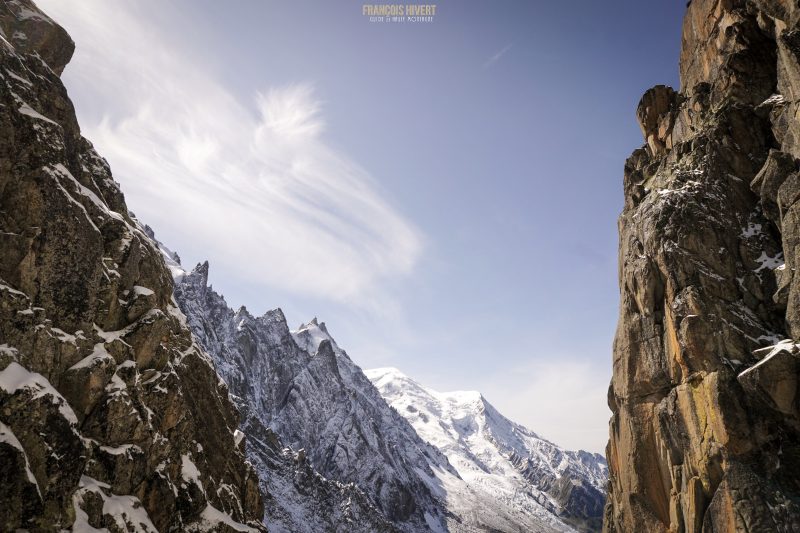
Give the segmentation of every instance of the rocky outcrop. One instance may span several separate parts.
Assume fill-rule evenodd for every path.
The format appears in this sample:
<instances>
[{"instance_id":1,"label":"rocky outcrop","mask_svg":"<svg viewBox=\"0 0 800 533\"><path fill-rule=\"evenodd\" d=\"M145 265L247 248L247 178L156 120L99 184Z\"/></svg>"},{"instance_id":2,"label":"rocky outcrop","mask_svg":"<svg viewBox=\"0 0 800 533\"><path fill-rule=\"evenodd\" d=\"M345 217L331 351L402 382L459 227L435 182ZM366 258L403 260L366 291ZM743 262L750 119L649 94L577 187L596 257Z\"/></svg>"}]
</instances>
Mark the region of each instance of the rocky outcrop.
<instances>
[{"instance_id":1,"label":"rocky outcrop","mask_svg":"<svg viewBox=\"0 0 800 533\"><path fill-rule=\"evenodd\" d=\"M69 59L74 45L65 32L27 0L6 0L0 7L0 304L0 530L151 531L261 531L262 505L257 480L234 436L239 420L225 387L205 352L195 343L184 317L172 301L173 284L161 255L129 212L106 163L81 135L72 105L58 76Z\"/></svg>"},{"instance_id":2,"label":"rocky outcrop","mask_svg":"<svg viewBox=\"0 0 800 533\"><path fill-rule=\"evenodd\" d=\"M797 391L798 367L796 341L800 335L800 279L796 274L800 236L800 189L798 185L800 78L800 8L790 0L693 0L688 6L683 29L679 92L659 85L646 93L636 113L647 144L627 159L624 180L625 206L619 221L621 314L615 340L609 404L613 412L607 456L611 477L603 529L610 532L793 531L800 529L800 420Z\"/></svg>"},{"instance_id":3,"label":"rocky outcrop","mask_svg":"<svg viewBox=\"0 0 800 533\"><path fill-rule=\"evenodd\" d=\"M247 455L258 468L267 503L266 523L270 527L278 525L292 531L408 531L441 530L447 518L443 502L435 495L426 480L436 480L435 471L453 470L438 450L422 441L405 419L389 407L362 372L316 320L291 332L280 308L255 318L243 307L235 311L229 308L224 298L208 286L208 263L199 264L192 272L183 271L175 254L162 247L175 277L175 296L200 344L213 355L218 369L245 415L242 428L253 443ZM330 480L326 488L315 482L312 493L325 494L327 499L314 503L307 488L287 482L287 475ZM293 450L302 452L301 470L286 464L279 456L290 457ZM298 511L298 504L330 510L328 512ZM283 453L276 452L285 443L291 449Z\"/></svg>"}]
</instances>

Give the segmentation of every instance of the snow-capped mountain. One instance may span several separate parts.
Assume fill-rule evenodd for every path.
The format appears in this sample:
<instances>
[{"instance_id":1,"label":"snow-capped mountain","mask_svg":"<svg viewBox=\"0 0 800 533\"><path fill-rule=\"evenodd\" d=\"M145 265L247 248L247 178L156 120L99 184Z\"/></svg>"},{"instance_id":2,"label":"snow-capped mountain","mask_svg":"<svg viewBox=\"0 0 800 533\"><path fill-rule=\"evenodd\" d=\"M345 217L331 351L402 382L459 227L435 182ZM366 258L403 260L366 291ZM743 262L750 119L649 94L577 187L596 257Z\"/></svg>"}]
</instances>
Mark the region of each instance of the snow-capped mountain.
<instances>
[{"instance_id":1,"label":"snow-capped mountain","mask_svg":"<svg viewBox=\"0 0 800 533\"><path fill-rule=\"evenodd\" d=\"M426 388L393 367L364 371L389 404L407 419L421 437L441 450L482 504L479 508L491 509L495 517L484 511L481 525L498 530L509 530L500 521L505 519L514 524L524 523L525 513L536 513L542 507L579 529L598 530L601 526L607 476L607 466L602 456L582 451L566 451L501 415L480 393L473 391L442 393ZM473 502L460 495L448 498L448 507L456 514L468 514Z\"/></svg>"},{"instance_id":2,"label":"snow-capped mountain","mask_svg":"<svg viewBox=\"0 0 800 533\"><path fill-rule=\"evenodd\" d=\"M179 257L161 244L161 250L175 280L175 297L199 343L209 352L242 413L247 455L258 471L265 497L265 521L270 530L300 532L333 531L424 531L468 533L486 531L516 532L521 531L554 532L596 528L595 514L602 512L605 466L601 457L583 452L566 452L501 416L476 392L437 396L395 370L376 370L366 375L336 343L324 323L314 320L291 331L279 308L256 318L243 307L234 312L208 284L208 263L199 264L190 272L182 268Z\"/></svg>"}]
</instances>

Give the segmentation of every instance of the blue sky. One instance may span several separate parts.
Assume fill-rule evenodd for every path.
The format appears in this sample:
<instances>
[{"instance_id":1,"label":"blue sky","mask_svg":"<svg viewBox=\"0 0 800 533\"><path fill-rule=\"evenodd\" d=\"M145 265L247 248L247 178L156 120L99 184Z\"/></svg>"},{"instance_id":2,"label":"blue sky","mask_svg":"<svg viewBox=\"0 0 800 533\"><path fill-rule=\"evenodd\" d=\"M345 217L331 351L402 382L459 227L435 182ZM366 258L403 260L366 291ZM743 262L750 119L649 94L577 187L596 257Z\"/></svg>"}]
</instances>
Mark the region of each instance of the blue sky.
<instances>
[{"instance_id":1,"label":"blue sky","mask_svg":"<svg viewBox=\"0 0 800 533\"><path fill-rule=\"evenodd\" d=\"M656 84L676 85L683 3L624 1L527 2L454 0L439 2L433 24L378 24L362 16L362 2L241 0L237 2L86 0L79 3L43 0L38 4L71 32L78 48L64 76L85 134L108 159L133 211L190 265L209 259L213 286L235 307L244 303L255 314L280 306L294 326L317 315L361 367L394 366L433 389L479 389L504 414L562 445L602 452L607 438L606 391L611 371L611 346L618 308L616 219L622 205L623 160L642 142L634 111L642 92Z\"/></svg>"}]
</instances>

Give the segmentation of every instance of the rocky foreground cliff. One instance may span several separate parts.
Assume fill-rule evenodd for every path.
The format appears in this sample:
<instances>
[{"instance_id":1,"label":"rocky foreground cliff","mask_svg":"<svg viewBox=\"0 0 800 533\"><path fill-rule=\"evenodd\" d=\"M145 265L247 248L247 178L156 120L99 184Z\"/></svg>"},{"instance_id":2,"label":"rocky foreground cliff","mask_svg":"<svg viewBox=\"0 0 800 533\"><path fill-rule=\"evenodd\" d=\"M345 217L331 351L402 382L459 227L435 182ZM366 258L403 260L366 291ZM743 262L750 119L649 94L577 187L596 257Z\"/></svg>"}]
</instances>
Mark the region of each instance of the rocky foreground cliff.
<instances>
[{"instance_id":1,"label":"rocky foreground cliff","mask_svg":"<svg viewBox=\"0 0 800 533\"><path fill-rule=\"evenodd\" d=\"M80 134L73 107L59 78L74 48L69 36L28 0L0 1L0 477L0 530L61 531L264 531L258 480L244 458L238 416L207 354L196 344L182 314L172 300L173 283L160 254L129 211L105 161Z\"/></svg>"},{"instance_id":2,"label":"rocky foreground cliff","mask_svg":"<svg viewBox=\"0 0 800 533\"><path fill-rule=\"evenodd\" d=\"M611 477L604 527L607 532L720 532L724 531L777 532L800 531L800 349L800 276L796 275L800 249L800 120L800 6L791 0L692 0L684 20L680 65L681 89L659 86L648 90L636 111L646 143L626 161L624 182L625 206L619 221L621 310L613 357L613 377L608 400L613 413L607 456Z\"/></svg>"}]
</instances>

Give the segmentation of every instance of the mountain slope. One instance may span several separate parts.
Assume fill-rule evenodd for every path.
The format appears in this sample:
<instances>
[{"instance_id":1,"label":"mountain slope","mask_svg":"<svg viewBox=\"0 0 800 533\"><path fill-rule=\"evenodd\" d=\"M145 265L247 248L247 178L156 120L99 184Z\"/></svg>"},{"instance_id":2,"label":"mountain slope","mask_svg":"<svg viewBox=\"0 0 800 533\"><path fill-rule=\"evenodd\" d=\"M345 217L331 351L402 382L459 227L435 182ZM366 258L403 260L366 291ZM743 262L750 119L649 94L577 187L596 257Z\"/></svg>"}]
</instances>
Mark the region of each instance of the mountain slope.
<instances>
[{"instance_id":1,"label":"mountain slope","mask_svg":"<svg viewBox=\"0 0 800 533\"><path fill-rule=\"evenodd\" d=\"M175 295L200 343L214 356L218 369L247 415L245 427L257 428L258 433L269 430L282 442L296 450L303 449L309 463L324 477L344 483L353 483L369 497L361 514L369 517L370 511L366 506L371 500L376 525L388 521L405 530L442 529L446 512L423 478L435 478L435 470L450 470L445 458L434 448L423 442L403 418L389 408L360 370L326 333L324 326L311 323L291 333L281 310L270 311L261 317L253 317L244 307L234 312L220 295L207 286L208 264L198 265L191 273L184 272L172 255L176 283ZM270 473L265 469L261 480L269 491ZM263 462L253 447L249 456L254 463ZM376 530L362 521L359 527L366 531ZM329 515L322 523L335 526ZM293 527L300 527L301 520L296 520ZM276 500L276 506L289 507ZM268 511L267 524L272 519Z\"/></svg>"},{"instance_id":2,"label":"mountain slope","mask_svg":"<svg viewBox=\"0 0 800 533\"><path fill-rule=\"evenodd\" d=\"M694 0L688 4L681 42L680 91L659 85L645 92L636 113L646 144L626 160L624 178L625 207L619 219L621 304L613 357L614 370L608 401L613 413L607 454L611 482L605 521L605 531L769 531L800 531L800 405L798 391L800 364L796 342L800 334L800 283L797 248L800 237L798 159L800 155L800 8L795 0Z\"/></svg>"},{"instance_id":3,"label":"mountain slope","mask_svg":"<svg viewBox=\"0 0 800 533\"><path fill-rule=\"evenodd\" d=\"M256 469L265 498L265 508L264 521L271 533L318 533L323 531L342 533L393 533L398 530L391 524L358 487L351 483L343 483L323 477L310 464L304 450L297 452L283 445L279 437L250 414L245 403L237 398L243 417L242 430L247 436L247 456Z\"/></svg>"},{"instance_id":4,"label":"mountain slope","mask_svg":"<svg viewBox=\"0 0 800 533\"><path fill-rule=\"evenodd\" d=\"M559 516L577 527L599 530L605 500L606 470L605 462L601 456L584 452L571 452L563 450L503 416L476 391L440 393L422 386L396 369L386 368L364 371L387 402L407 419L422 438L442 451L481 503L480 508L492 511L478 517L485 526L497 530L512 531L540 520L545 510ZM447 499L450 508L459 507L466 514L475 501L461 501L455 496Z\"/></svg>"},{"instance_id":5,"label":"mountain slope","mask_svg":"<svg viewBox=\"0 0 800 533\"><path fill-rule=\"evenodd\" d=\"M80 133L71 102L58 76L72 55L73 43L64 31L27 0L6 0L0 7L0 340L0 530L149 531L261 531L262 506L256 479L234 437L239 419L207 354L194 342L183 316L172 301L173 284L161 256L129 211L107 165Z\"/></svg>"}]
</instances>

